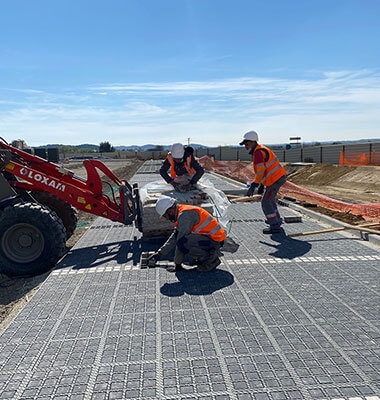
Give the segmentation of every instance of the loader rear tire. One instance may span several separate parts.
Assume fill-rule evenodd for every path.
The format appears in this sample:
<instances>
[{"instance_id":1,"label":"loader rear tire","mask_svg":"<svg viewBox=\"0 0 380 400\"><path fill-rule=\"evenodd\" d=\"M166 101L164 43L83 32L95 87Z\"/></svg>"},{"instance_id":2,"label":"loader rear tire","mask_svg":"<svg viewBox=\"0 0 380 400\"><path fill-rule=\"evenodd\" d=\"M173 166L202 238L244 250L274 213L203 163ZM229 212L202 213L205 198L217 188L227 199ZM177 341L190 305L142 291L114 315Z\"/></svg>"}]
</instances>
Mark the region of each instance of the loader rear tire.
<instances>
[{"instance_id":1,"label":"loader rear tire","mask_svg":"<svg viewBox=\"0 0 380 400\"><path fill-rule=\"evenodd\" d=\"M49 208L57 214L60 219L61 219L66 230L66 239L70 238L76 228L78 219L77 216L77 212L69 203L54 195L48 192L40 191L32 191L31 194L39 203Z\"/></svg>"},{"instance_id":2,"label":"loader rear tire","mask_svg":"<svg viewBox=\"0 0 380 400\"><path fill-rule=\"evenodd\" d=\"M39 204L31 202L23 202L6 207L0 211L0 268L1 272L9 276L33 276L45 273L50 270L54 266L64 253L66 240L65 229L62 222L58 216L48 208Z\"/></svg>"}]
</instances>

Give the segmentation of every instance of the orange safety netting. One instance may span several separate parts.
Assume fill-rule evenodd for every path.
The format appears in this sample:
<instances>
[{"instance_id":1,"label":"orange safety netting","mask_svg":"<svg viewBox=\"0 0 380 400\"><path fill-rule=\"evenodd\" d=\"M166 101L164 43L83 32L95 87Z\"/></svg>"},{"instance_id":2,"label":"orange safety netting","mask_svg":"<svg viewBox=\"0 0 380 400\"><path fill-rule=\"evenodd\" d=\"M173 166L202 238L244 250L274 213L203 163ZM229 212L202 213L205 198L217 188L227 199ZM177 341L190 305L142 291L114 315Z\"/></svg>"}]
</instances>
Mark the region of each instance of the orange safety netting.
<instances>
[{"instance_id":1,"label":"orange safety netting","mask_svg":"<svg viewBox=\"0 0 380 400\"><path fill-rule=\"evenodd\" d=\"M340 152L339 165L369 165L380 166L380 151L373 151L371 152Z\"/></svg>"},{"instance_id":2,"label":"orange safety netting","mask_svg":"<svg viewBox=\"0 0 380 400\"><path fill-rule=\"evenodd\" d=\"M380 220L380 203L356 204L351 204L322 195L287 181L281 188L279 192L280 196L286 196L310 203L336 211L343 212L349 212L355 215L360 215L367 220ZM254 175L252 164L238 161L215 161L212 157L204 156L197 160L206 170L213 171L236 180L244 183L253 181Z\"/></svg>"}]
</instances>

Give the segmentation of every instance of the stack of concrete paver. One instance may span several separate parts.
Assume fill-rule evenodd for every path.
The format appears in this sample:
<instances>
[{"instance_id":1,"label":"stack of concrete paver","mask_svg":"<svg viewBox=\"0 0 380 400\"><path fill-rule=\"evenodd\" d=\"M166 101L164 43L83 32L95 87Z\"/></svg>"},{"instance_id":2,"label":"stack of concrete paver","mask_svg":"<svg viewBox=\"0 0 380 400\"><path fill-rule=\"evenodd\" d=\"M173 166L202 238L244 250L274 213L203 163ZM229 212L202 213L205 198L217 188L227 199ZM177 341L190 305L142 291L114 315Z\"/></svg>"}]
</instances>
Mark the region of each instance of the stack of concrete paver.
<instances>
[{"instance_id":1,"label":"stack of concrete paver","mask_svg":"<svg viewBox=\"0 0 380 400\"><path fill-rule=\"evenodd\" d=\"M199 190L193 190L183 193L173 190L173 191L161 193L159 192L149 192L143 201L142 208L142 230L143 236L147 238L155 236L167 236L174 230L174 223L160 217L155 210L155 204L160 197L165 196L173 198L180 204L184 204L200 206L212 214L213 212L213 207L207 194Z\"/></svg>"}]
</instances>

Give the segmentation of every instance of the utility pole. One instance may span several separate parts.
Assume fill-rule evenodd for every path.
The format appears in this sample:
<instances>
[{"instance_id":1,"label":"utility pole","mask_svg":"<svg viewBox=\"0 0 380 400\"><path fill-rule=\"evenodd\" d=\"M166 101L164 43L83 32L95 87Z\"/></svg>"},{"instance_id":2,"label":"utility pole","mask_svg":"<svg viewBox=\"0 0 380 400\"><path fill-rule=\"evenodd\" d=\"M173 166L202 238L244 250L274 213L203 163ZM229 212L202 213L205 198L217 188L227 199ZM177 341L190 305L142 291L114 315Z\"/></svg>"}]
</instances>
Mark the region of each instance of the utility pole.
<instances>
[{"instance_id":1,"label":"utility pole","mask_svg":"<svg viewBox=\"0 0 380 400\"><path fill-rule=\"evenodd\" d=\"M188 142L188 147L190 144L190 138L189 136L187 140Z\"/></svg>"}]
</instances>

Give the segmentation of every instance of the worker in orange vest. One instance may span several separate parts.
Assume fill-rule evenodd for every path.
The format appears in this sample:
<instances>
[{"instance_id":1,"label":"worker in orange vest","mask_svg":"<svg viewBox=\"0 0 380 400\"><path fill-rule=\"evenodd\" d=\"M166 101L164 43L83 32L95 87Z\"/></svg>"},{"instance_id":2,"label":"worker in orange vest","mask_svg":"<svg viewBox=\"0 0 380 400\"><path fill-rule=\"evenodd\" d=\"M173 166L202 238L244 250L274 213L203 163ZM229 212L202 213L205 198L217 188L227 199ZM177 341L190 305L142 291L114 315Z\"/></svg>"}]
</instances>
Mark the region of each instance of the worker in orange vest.
<instances>
[{"instance_id":1,"label":"worker in orange vest","mask_svg":"<svg viewBox=\"0 0 380 400\"><path fill-rule=\"evenodd\" d=\"M187 191L192 189L204 173L204 169L196 160L193 154L194 149L188 145L185 149L181 143L173 143L171 150L168 154L166 159L162 165L159 172L162 177L166 182L171 184L177 191Z\"/></svg>"},{"instance_id":2,"label":"worker in orange vest","mask_svg":"<svg viewBox=\"0 0 380 400\"><path fill-rule=\"evenodd\" d=\"M175 230L163 246L149 258L157 261L163 255L167 255L175 246L175 253L174 257L175 267L169 270L174 271L180 271L186 254L189 255L197 266L197 270L203 272L208 272L214 270L221 262L219 258L220 253L220 249L223 245L226 235L223 229L215 218L211 216L208 212L200 207L182 204L178 204L175 199L168 197L161 197L156 204L156 210L159 215L175 223Z\"/></svg>"},{"instance_id":3,"label":"worker in orange vest","mask_svg":"<svg viewBox=\"0 0 380 400\"><path fill-rule=\"evenodd\" d=\"M282 220L279 213L276 202L276 196L280 188L286 181L286 172L284 167L280 163L277 157L268 147L258 144L258 134L254 131L250 131L244 134L243 141L239 143L245 147L253 157L253 166L255 174L254 180L251 184L247 192L247 196L252 196L261 184L265 187L265 191L262 197L261 205L269 227L263 230L264 234L280 233L281 229Z\"/></svg>"}]
</instances>

